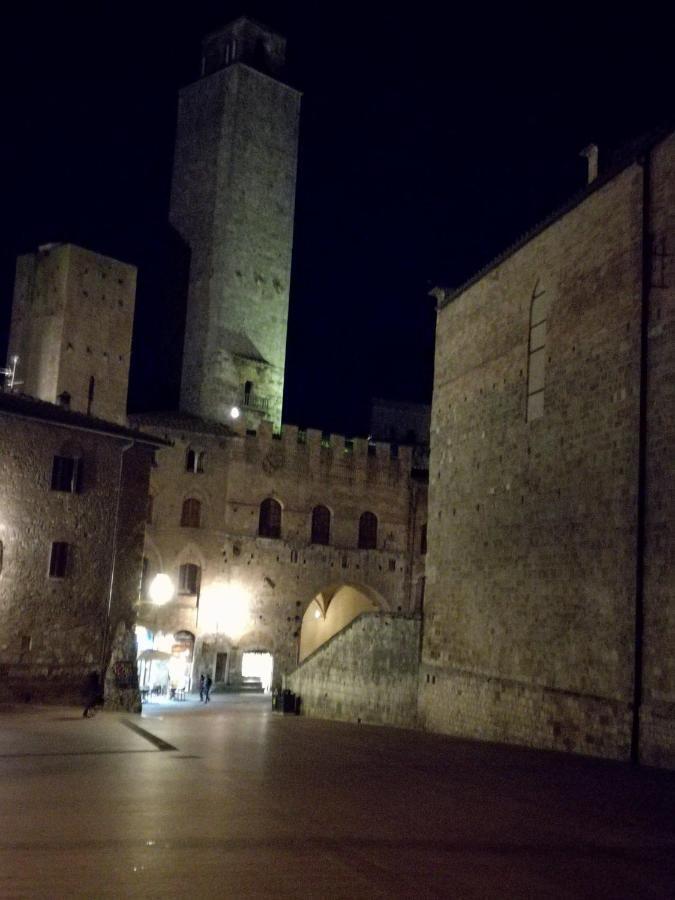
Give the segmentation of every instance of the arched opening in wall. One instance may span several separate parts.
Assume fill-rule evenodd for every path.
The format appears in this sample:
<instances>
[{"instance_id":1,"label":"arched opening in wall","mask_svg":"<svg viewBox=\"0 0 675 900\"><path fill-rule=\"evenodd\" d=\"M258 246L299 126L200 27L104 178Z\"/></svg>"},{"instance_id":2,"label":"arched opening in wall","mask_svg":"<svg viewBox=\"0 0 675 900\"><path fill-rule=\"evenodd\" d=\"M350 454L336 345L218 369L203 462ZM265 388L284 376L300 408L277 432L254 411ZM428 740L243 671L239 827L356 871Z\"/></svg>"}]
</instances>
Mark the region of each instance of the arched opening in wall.
<instances>
[{"instance_id":1,"label":"arched opening in wall","mask_svg":"<svg viewBox=\"0 0 675 900\"><path fill-rule=\"evenodd\" d=\"M377 516L371 512L367 511L360 516L359 524L358 549L377 549L377 537L378 523Z\"/></svg>"},{"instance_id":2,"label":"arched opening in wall","mask_svg":"<svg viewBox=\"0 0 675 900\"><path fill-rule=\"evenodd\" d=\"M311 543L319 545L329 545L330 541L330 534L331 514L329 509L324 506L320 505L315 507L312 512L311 533Z\"/></svg>"},{"instance_id":3,"label":"arched opening in wall","mask_svg":"<svg viewBox=\"0 0 675 900\"><path fill-rule=\"evenodd\" d=\"M242 686L251 690L255 690L259 682L264 692L269 692L271 688L273 671L273 657L271 653L260 651L248 651L243 653L241 666L242 682Z\"/></svg>"},{"instance_id":4,"label":"arched opening in wall","mask_svg":"<svg viewBox=\"0 0 675 900\"><path fill-rule=\"evenodd\" d=\"M140 690L143 702L159 702L180 699L191 689L191 675L195 638L194 633L187 631L179 631L175 633L155 632L138 624L135 629L138 653L137 664Z\"/></svg>"},{"instance_id":5,"label":"arched opening in wall","mask_svg":"<svg viewBox=\"0 0 675 900\"><path fill-rule=\"evenodd\" d=\"M272 498L267 498L260 504L259 523L258 533L260 537L273 538L277 539L281 537L281 523L282 509L280 503Z\"/></svg>"},{"instance_id":6,"label":"arched opening in wall","mask_svg":"<svg viewBox=\"0 0 675 900\"><path fill-rule=\"evenodd\" d=\"M343 583L326 587L315 596L308 606L303 617L300 634L299 663L345 628L356 618L363 613L383 611L388 607L384 599L377 591L365 585L353 583Z\"/></svg>"}]
</instances>

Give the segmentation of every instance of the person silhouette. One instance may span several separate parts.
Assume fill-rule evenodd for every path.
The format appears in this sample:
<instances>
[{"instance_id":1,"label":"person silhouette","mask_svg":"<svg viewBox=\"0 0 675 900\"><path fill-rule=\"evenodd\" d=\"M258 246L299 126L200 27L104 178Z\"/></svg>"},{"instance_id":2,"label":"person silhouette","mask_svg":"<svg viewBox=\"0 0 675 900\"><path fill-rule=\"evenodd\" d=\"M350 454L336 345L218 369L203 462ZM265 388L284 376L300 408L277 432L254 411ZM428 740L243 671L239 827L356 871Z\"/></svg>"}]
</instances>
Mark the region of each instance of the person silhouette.
<instances>
[{"instance_id":1,"label":"person silhouette","mask_svg":"<svg viewBox=\"0 0 675 900\"><path fill-rule=\"evenodd\" d=\"M199 680L199 694L200 702L204 701L205 678L204 674L202 673Z\"/></svg>"},{"instance_id":2,"label":"person silhouette","mask_svg":"<svg viewBox=\"0 0 675 900\"><path fill-rule=\"evenodd\" d=\"M210 702L210 692L212 684L213 683L210 674L206 678L205 685L204 698L204 702L206 703Z\"/></svg>"}]
</instances>

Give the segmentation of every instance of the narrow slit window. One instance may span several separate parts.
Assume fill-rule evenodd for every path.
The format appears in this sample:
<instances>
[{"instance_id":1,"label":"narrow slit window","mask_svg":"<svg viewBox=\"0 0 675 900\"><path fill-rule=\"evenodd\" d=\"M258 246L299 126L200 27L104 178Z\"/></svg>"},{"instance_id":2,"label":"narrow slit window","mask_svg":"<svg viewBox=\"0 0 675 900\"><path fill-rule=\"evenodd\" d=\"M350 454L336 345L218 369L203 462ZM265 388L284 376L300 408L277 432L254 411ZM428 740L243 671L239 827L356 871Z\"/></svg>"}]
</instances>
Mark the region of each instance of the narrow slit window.
<instances>
[{"instance_id":1,"label":"narrow slit window","mask_svg":"<svg viewBox=\"0 0 675 900\"><path fill-rule=\"evenodd\" d=\"M527 393L527 405L526 418L528 422L542 417L544 410L544 394L546 378L546 350L547 328L551 299L547 292L539 287L539 282L537 282L532 294L530 309L528 352Z\"/></svg>"}]
</instances>

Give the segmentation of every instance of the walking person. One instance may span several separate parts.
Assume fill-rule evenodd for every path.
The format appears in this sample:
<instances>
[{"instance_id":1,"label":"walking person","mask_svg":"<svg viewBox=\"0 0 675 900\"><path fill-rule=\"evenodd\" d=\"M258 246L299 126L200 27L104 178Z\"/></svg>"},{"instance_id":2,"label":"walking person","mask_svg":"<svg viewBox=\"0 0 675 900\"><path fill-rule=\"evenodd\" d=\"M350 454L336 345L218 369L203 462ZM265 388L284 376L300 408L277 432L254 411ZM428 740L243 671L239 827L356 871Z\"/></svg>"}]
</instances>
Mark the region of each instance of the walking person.
<instances>
[{"instance_id":1,"label":"walking person","mask_svg":"<svg viewBox=\"0 0 675 900\"><path fill-rule=\"evenodd\" d=\"M95 707L103 704L99 675L97 671L91 671L88 675L85 681L83 691L85 703L83 714L84 718L92 717L95 713Z\"/></svg>"},{"instance_id":2,"label":"walking person","mask_svg":"<svg viewBox=\"0 0 675 900\"><path fill-rule=\"evenodd\" d=\"M206 678L205 685L205 697L204 702L207 703L210 701L210 692L213 681L209 673Z\"/></svg>"},{"instance_id":3,"label":"walking person","mask_svg":"<svg viewBox=\"0 0 675 900\"><path fill-rule=\"evenodd\" d=\"M202 673L199 680L199 697L201 703L204 699L205 679L204 673Z\"/></svg>"}]
</instances>

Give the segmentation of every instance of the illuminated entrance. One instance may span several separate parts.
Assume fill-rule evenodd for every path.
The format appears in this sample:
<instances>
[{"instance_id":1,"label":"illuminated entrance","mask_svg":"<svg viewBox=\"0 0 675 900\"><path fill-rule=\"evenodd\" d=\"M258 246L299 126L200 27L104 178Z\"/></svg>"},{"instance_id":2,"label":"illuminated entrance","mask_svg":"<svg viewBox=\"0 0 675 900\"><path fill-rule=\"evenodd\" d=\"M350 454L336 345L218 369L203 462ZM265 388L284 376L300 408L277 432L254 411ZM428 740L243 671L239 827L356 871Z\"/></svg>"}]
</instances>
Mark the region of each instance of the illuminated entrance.
<instances>
[{"instance_id":1,"label":"illuminated entrance","mask_svg":"<svg viewBox=\"0 0 675 900\"><path fill-rule=\"evenodd\" d=\"M259 652L244 652L242 656L242 663L241 672L243 678L259 678L264 691L269 692L271 687L273 668L273 659L272 654L265 652Z\"/></svg>"}]
</instances>

